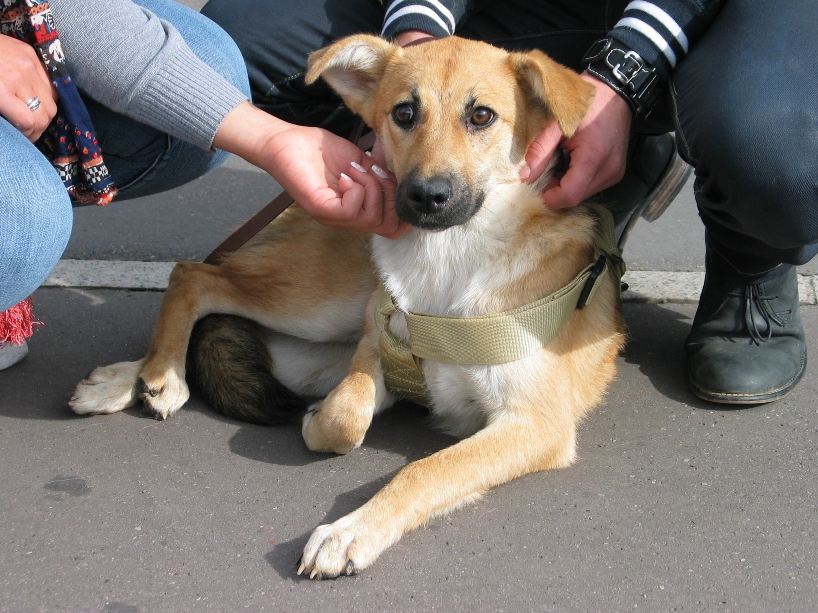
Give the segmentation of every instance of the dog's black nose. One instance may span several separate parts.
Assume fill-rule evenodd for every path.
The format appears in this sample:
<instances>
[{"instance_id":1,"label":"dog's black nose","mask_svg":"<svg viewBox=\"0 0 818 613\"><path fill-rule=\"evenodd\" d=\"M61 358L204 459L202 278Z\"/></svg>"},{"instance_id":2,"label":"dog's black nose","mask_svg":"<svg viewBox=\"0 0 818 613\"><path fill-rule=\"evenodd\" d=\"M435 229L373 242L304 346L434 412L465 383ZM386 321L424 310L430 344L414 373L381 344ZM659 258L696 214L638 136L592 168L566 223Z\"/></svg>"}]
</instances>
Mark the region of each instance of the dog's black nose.
<instances>
[{"instance_id":1,"label":"dog's black nose","mask_svg":"<svg viewBox=\"0 0 818 613\"><path fill-rule=\"evenodd\" d=\"M427 214L434 214L440 212L448 203L452 196L453 190L452 185L450 180L442 177L433 177L429 178L417 178L413 179L408 187L407 196L413 207L419 212Z\"/></svg>"},{"instance_id":2,"label":"dog's black nose","mask_svg":"<svg viewBox=\"0 0 818 613\"><path fill-rule=\"evenodd\" d=\"M399 184L396 196L396 211L399 219L416 227L428 230L441 230L467 222L482 206L483 196L480 192L476 194L470 189L463 177L456 173L421 176L419 172L414 170L409 172Z\"/></svg>"}]
</instances>

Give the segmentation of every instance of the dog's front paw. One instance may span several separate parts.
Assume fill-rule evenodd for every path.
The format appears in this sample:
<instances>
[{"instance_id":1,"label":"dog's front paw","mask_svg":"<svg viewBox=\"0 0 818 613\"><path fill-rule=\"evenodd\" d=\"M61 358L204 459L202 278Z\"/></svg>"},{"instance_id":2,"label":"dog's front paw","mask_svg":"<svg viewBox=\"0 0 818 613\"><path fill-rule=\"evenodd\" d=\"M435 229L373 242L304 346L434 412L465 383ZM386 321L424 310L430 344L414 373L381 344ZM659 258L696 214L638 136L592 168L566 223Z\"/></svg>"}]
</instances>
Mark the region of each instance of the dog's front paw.
<instances>
[{"instance_id":1,"label":"dog's front paw","mask_svg":"<svg viewBox=\"0 0 818 613\"><path fill-rule=\"evenodd\" d=\"M71 399L69 405L75 413L83 415L108 414L117 412L134 405L137 401L137 394L136 387L143 360L132 362L123 362L95 369L77 386Z\"/></svg>"},{"instance_id":2,"label":"dog's front paw","mask_svg":"<svg viewBox=\"0 0 818 613\"><path fill-rule=\"evenodd\" d=\"M297 571L299 575L307 575L312 579L322 579L333 578L343 575L355 575L368 566L391 544L391 540L385 539L374 530L368 527L356 517L357 512L340 519L332 524L317 527L306 545Z\"/></svg>"},{"instance_id":3,"label":"dog's front paw","mask_svg":"<svg viewBox=\"0 0 818 613\"><path fill-rule=\"evenodd\" d=\"M349 419L350 415L346 412L334 410L332 406L326 400L310 406L302 420L302 435L308 448L313 451L320 452L331 452L341 454L347 453L360 446L363 441L368 425L361 427L354 420Z\"/></svg>"},{"instance_id":4,"label":"dog's front paw","mask_svg":"<svg viewBox=\"0 0 818 613\"><path fill-rule=\"evenodd\" d=\"M158 420L164 420L176 413L185 403L189 398L190 393L184 377L171 368L160 376L150 376L143 372L138 382L138 388L139 396L143 403L144 409L147 413L152 415Z\"/></svg>"}]
</instances>

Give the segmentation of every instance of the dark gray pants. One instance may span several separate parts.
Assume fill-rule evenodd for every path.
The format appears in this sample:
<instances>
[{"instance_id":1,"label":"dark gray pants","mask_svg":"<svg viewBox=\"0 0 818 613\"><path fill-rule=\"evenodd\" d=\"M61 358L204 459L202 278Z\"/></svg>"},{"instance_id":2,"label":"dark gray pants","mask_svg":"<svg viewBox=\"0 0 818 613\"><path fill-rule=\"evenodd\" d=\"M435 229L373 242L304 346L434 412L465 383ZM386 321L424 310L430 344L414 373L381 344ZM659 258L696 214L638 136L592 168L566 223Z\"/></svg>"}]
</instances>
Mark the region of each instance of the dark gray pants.
<instances>
[{"instance_id":1,"label":"dark gray pants","mask_svg":"<svg viewBox=\"0 0 818 613\"><path fill-rule=\"evenodd\" d=\"M759 0L728 0L710 28L675 71L671 91L662 107L633 129L645 132L676 131L682 156L696 168L695 197L709 237L741 269L749 273L763 271L778 263L803 264L818 252L818 74L812 61L818 46L818 2L805 0L776 3ZM379 33L384 12L378 0L210 0L202 12L216 21L236 40L247 62L255 104L286 121L324 127L344 136L348 136L353 117L324 83L304 85L307 54L350 33ZM628 0L507 0L483 3L484 8L458 29L458 34L516 50L538 48L577 70L587 48L614 25Z\"/></svg>"}]
</instances>

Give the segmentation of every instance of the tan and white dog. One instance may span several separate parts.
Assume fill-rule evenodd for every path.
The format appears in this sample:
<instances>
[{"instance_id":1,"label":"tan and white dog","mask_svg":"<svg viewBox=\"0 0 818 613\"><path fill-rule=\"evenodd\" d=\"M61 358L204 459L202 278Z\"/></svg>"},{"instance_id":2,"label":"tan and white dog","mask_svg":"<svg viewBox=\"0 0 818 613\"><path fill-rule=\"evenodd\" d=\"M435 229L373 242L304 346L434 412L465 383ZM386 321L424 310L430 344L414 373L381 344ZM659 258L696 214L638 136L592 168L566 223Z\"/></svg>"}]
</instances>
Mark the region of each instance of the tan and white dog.
<instances>
[{"instance_id":1,"label":"tan and white dog","mask_svg":"<svg viewBox=\"0 0 818 613\"><path fill-rule=\"evenodd\" d=\"M409 342L407 320L412 313L449 318L476 318L517 311L564 288L600 259L597 217L584 206L554 213L543 205L536 186L523 183L518 176L528 146L544 125L555 120L566 135L572 135L588 108L593 89L573 72L537 52L511 53L477 42L451 37L403 49L376 37L361 35L345 39L311 56L308 81L324 77L379 136L387 162L399 181L396 205L399 217L414 228L396 240L322 227L296 206L218 266L184 262L173 270L146 358L99 368L78 386L70 406L79 414L115 413L140 401L160 420L172 415L188 400L186 373L193 375L207 400L224 414L267 423L303 411L306 398L321 398L304 413L302 433L309 449L343 454L361 445L374 416L400 399L386 387L376 322L380 281L395 305L386 327L397 339ZM303 553L299 572L318 578L358 573L409 531L476 498L493 487L531 472L568 466L575 460L577 423L601 398L616 372L616 359L624 341L619 279L609 266L598 281L593 298L583 309L572 308L550 342L514 359L489 364L418 358L430 409L438 425L463 439L452 446L404 467L387 486L356 511L314 531Z\"/></svg>"}]
</instances>

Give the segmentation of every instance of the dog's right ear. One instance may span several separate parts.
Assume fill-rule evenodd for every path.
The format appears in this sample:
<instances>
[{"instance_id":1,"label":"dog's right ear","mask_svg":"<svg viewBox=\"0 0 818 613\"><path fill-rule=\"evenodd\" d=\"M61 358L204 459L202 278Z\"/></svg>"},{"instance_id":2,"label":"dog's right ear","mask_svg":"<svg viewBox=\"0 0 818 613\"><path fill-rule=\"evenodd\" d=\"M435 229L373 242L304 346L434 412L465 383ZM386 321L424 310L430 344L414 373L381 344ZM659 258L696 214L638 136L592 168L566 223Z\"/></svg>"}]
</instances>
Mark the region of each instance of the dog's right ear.
<instances>
[{"instance_id":1,"label":"dog's right ear","mask_svg":"<svg viewBox=\"0 0 818 613\"><path fill-rule=\"evenodd\" d=\"M401 53L401 48L381 38L370 35L352 35L311 54L308 61L308 70L305 83L310 84L322 76L340 96L351 110L362 117L366 123L371 126L374 93L390 57L395 53Z\"/></svg>"}]
</instances>

